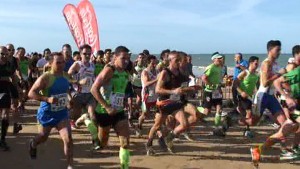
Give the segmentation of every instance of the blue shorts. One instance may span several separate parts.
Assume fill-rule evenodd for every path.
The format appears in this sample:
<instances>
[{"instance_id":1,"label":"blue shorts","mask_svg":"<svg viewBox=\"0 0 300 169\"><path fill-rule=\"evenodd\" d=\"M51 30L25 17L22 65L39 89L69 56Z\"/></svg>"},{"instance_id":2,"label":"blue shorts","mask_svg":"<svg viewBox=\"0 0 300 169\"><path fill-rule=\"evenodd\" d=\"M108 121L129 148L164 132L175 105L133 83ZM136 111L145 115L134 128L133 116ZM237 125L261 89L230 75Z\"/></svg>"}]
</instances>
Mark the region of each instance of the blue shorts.
<instances>
[{"instance_id":1,"label":"blue shorts","mask_svg":"<svg viewBox=\"0 0 300 169\"><path fill-rule=\"evenodd\" d=\"M279 112L283 113L282 107L281 106L279 102L274 95L270 95L266 93L262 92L257 92L256 96L255 97L254 104L256 104L258 109L257 111L262 115L266 108L267 109L272 113L270 114L274 115Z\"/></svg>"},{"instance_id":2,"label":"blue shorts","mask_svg":"<svg viewBox=\"0 0 300 169\"><path fill-rule=\"evenodd\" d=\"M63 110L58 112L44 111L40 109L38 111L37 118L39 123L44 127L54 127L58 125L61 121L68 119L68 112L67 110Z\"/></svg>"}]
</instances>

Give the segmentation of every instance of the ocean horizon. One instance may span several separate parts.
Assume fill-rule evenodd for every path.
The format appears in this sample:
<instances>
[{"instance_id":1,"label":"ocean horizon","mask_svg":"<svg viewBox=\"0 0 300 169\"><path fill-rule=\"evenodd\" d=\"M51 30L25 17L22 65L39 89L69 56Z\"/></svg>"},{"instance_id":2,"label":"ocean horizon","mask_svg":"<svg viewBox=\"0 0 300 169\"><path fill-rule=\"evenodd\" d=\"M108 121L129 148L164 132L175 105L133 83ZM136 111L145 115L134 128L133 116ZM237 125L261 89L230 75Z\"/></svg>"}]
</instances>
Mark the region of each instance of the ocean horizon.
<instances>
[{"instance_id":1,"label":"ocean horizon","mask_svg":"<svg viewBox=\"0 0 300 169\"><path fill-rule=\"evenodd\" d=\"M193 69L193 73L197 76L201 76L203 73L205 69L205 67L212 63L211 58L211 54L191 54L192 58ZM228 75L233 75L233 69L235 65L234 58L235 53L228 53L223 55L225 55L225 64L228 68ZM292 54L288 53L284 53L280 55L277 61L280 67L285 67L289 58L292 57ZM248 59L252 56L257 56L259 59L260 64L267 56L267 54L265 53L260 54L250 53L246 53L248 54L243 54L243 59L248 61ZM132 60L136 60L135 59L137 56L137 54L133 54L132 56ZM158 54L153 54L158 58L156 59L160 59L160 55Z\"/></svg>"}]
</instances>

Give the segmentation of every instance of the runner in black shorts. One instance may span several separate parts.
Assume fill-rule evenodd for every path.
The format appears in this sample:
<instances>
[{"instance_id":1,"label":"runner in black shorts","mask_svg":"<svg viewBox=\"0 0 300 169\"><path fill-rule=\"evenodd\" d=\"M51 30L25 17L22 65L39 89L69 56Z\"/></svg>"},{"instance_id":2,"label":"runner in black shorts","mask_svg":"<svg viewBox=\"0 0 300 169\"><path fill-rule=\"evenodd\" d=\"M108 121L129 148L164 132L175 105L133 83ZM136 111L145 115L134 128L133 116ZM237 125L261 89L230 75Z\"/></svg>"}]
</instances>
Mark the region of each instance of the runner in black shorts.
<instances>
[{"instance_id":1,"label":"runner in black shorts","mask_svg":"<svg viewBox=\"0 0 300 169\"><path fill-rule=\"evenodd\" d=\"M16 134L21 130L22 130L22 125L17 122L21 121L19 120L19 116L21 109L18 108L18 104L19 96L17 88L18 87L18 83L19 81L23 82L24 81L22 77L18 62L16 57L14 57L15 49L13 45L11 44L7 44L6 47L8 51L7 59L9 66L10 69L10 73L9 77L13 84L11 89L12 106L11 104L12 111L13 129L13 133Z\"/></svg>"},{"instance_id":2,"label":"runner in black shorts","mask_svg":"<svg viewBox=\"0 0 300 169\"><path fill-rule=\"evenodd\" d=\"M7 132L9 125L9 114L11 103L11 99L12 91L14 91L12 88L12 83L10 78L11 76L10 65L8 61L7 60L8 51L6 47L2 46L0 46L0 95L0 100L1 120L1 138L0 147L5 151L9 150L9 146L6 143L6 138Z\"/></svg>"}]
</instances>

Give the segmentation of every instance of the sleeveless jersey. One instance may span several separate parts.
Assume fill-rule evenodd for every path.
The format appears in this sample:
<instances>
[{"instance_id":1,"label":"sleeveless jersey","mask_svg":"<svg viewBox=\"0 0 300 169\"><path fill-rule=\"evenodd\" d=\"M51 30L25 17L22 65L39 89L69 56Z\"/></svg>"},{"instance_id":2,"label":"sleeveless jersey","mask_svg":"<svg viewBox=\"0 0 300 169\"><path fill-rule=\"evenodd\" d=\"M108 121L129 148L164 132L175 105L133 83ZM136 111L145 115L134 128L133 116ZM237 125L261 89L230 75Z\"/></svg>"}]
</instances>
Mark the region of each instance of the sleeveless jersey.
<instances>
[{"instance_id":1,"label":"sleeveless jersey","mask_svg":"<svg viewBox=\"0 0 300 169\"><path fill-rule=\"evenodd\" d=\"M111 107L115 109L119 112L123 112L124 107L125 93L128 82L129 75L128 74L126 71L120 72L119 72L111 65L106 65L110 67L114 70L113 76L109 83L100 89L100 91L103 97L107 102L107 103L111 105ZM96 107L96 113L104 114L107 113L105 109L98 103Z\"/></svg>"},{"instance_id":2,"label":"sleeveless jersey","mask_svg":"<svg viewBox=\"0 0 300 169\"><path fill-rule=\"evenodd\" d=\"M259 92L261 92L266 93L270 95L274 95L275 93L275 89L272 83L270 86L266 86L266 87L262 85L262 80L260 80L260 85L258 91ZM274 62L272 66L272 68L271 75L269 76L273 76L273 75L278 73L280 69L279 64L278 66L277 62ZM268 60L268 59L268 58L263 61L264 62ZM261 71L260 73L262 73Z\"/></svg>"},{"instance_id":3,"label":"sleeveless jersey","mask_svg":"<svg viewBox=\"0 0 300 169\"><path fill-rule=\"evenodd\" d=\"M156 102L157 98L157 94L155 92L156 83L153 84L149 86L145 87L145 86L142 81L142 100L147 103L149 103ZM150 71L149 72L147 68L143 70L146 71L148 75L150 81L155 80L157 77L158 72L157 72L155 68L154 72L155 71L154 73Z\"/></svg>"},{"instance_id":4,"label":"sleeveless jersey","mask_svg":"<svg viewBox=\"0 0 300 169\"><path fill-rule=\"evenodd\" d=\"M92 62L88 63L90 64L88 67L84 65L85 64L81 61L77 61L76 64L77 62L80 66L79 72L75 75L76 80L80 81L81 80L87 78L87 80L86 84L80 86L79 88L74 86L75 90L77 89L77 92L82 93L90 93L91 88L93 83L95 79L94 70L95 72L95 67L93 63Z\"/></svg>"},{"instance_id":5,"label":"sleeveless jersey","mask_svg":"<svg viewBox=\"0 0 300 169\"><path fill-rule=\"evenodd\" d=\"M140 87L142 87L141 76L142 71L145 69L144 67L140 66L136 65L138 66L135 66L135 70L137 71L137 74L133 74L132 80L132 84L135 86Z\"/></svg>"},{"instance_id":6,"label":"sleeveless jersey","mask_svg":"<svg viewBox=\"0 0 300 169\"><path fill-rule=\"evenodd\" d=\"M249 97L252 97L254 90L256 86L258 79L259 81L259 76L255 73L253 74L248 71L250 70L246 70L247 74L243 81L241 81L240 86L241 89L248 94Z\"/></svg>"},{"instance_id":7,"label":"sleeveless jersey","mask_svg":"<svg viewBox=\"0 0 300 169\"><path fill-rule=\"evenodd\" d=\"M45 124L50 124L54 121L57 121L57 119L63 119L68 117L68 112L67 108L68 100L67 93L69 89L69 85L70 85L67 75L65 75L58 77L54 76L51 72L45 72L46 76L49 76L49 82L47 88L41 91L41 95L49 97L54 97L58 99L58 103L54 104L51 104L47 102L43 101L41 101L37 116L37 117L42 125Z\"/></svg>"}]
</instances>

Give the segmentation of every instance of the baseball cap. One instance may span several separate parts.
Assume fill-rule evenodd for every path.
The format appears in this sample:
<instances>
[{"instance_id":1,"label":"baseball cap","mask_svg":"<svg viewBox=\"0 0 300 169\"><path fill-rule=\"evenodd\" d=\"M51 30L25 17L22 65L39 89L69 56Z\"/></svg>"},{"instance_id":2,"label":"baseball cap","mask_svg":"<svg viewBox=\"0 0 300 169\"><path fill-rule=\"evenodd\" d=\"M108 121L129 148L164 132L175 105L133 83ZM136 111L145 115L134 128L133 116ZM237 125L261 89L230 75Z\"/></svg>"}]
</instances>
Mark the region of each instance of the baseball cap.
<instances>
[{"instance_id":1,"label":"baseball cap","mask_svg":"<svg viewBox=\"0 0 300 169\"><path fill-rule=\"evenodd\" d=\"M222 55L218 52L216 52L212 54L211 60L218 59L218 58L222 58L224 56Z\"/></svg>"}]
</instances>

